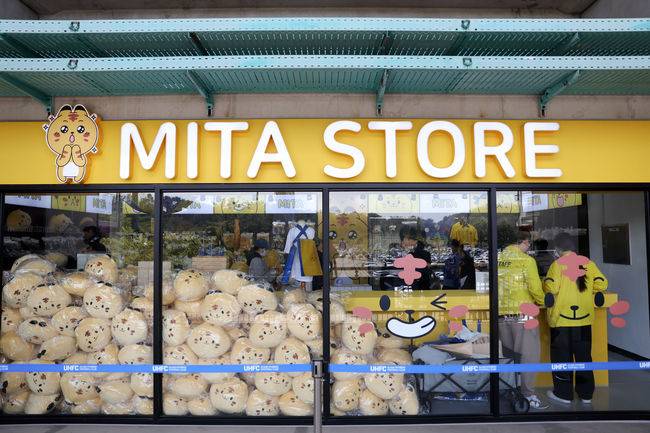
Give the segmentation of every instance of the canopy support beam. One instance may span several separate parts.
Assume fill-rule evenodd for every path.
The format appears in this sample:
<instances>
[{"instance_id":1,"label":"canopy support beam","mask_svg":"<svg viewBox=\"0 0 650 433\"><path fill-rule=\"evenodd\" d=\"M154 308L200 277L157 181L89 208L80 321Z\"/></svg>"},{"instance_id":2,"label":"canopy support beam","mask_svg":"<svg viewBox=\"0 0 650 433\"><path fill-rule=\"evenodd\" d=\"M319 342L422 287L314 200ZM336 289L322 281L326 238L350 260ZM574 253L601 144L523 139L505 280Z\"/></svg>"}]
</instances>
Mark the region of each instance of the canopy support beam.
<instances>
[{"instance_id":1,"label":"canopy support beam","mask_svg":"<svg viewBox=\"0 0 650 433\"><path fill-rule=\"evenodd\" d=\"M193 84L197 90L206 101L207 113L208 117L212 117L213 105L214 107L213 96L210 91L200 78L197 73L191 70L187 70L187 75L189 79Z\"/></svg>"},{"instance_id":2,"label":"canopy support beam","mask_svg":"<svg viewBox=\"0 0 650 433\"><path fill-rule=\"evenodd\" d=\"M547 107L548 102L556 96L565 90L578 79L581 71L577 70L572 73L564 78L559 82L548 88L540 95L540 109L542 117L544 117L546 113Z\"/></svg>"},{"instance_id":3,"label":"canopy support beam","mask_svg":"<svg viewBox=\"0 0 650 433\"><path fill-rule=\"evenodd\" d=\"M52 113L53 98L40 90L17 79L13 77L6 73L0 73L0 80L1 80L9 84L28 96L29 96L36 100L45 106L48 116Z\"/></svg>"}]
</instances>

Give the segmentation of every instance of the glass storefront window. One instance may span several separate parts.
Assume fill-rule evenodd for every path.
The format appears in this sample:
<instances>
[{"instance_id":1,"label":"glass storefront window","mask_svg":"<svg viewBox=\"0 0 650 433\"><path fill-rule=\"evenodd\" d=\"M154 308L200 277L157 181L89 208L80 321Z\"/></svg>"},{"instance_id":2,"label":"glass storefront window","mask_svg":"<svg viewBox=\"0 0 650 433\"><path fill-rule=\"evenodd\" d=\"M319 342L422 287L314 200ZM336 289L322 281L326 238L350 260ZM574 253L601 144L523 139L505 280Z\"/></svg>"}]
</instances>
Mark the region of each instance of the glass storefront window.
<instances>
[{"instance_id":1,"label":"glass storefront window","mask_svg":"<svg viewBox=\"0 0 650 433\"><path fill-rule=\"evenodd\" d=\"M165 415L272 416L313 416L314 386L310 364L313 358L323 358L322 319L322 278L320 243L322 236L322 201L320 192L221 192L196 194L172 193L164 195L163 238L163 362L169 365L180 364L212 366L228 365L245 366L248 372L208 372L193 374L165 374L163 378L163 410ZM302 364L306 371L253 372L264 364Z\"/></svg>"},{"instance_id":2,"label":"glass storefront window","mask_svg":"<svg viewBox=\"0 0 650 433\"><path fill-rule=\"evenodd\" d=\"M648 299L645 209L643 193L631 192L575 192L514 191L497 193L499 324L499 338L504 356L522 364L556 363L553 371L537 371L536 367L520 374L521 394L528 399L532 408L554 411L631 410L648 410L648 402L642 395L648 384L648 372L610 370L580 371L580 363L623 361L648 357ZM578 371L565 370L570 363L578 363ZM502 413L514 409L505 404Z\"/></svg>"},{"instance_id":3,"label":"glass storefront window","mask_svg":"<svg viewBox=\"0 0 650 433\"><path fill-rule=\"evenodd\" d=\"M59 194L6 195L3 205L4 223L2 261L2 337L0 347L2 363L69 364L153 364L152 346L153 194L145 193ZM92 414L153 415L153 375L149 373L63 372L2 372L1 377L4 414L41 414L48 413L82 415Z\"/></svg>"},{"instance_id":4,"label":"glass storefront window","mask_svg":"<svg viewBox=\"0 0 650 433\"><path fill-rule=\"evenodd\" d=\"M329 249L332 271L330 276L332 364L383 365L457 365L489 363L489 295L487 226L487 193L476 191L448 192L391 191L345 192L330 193ZM426 415L460 413L489 413L489 374L404 374L385 372L360 373L339 371L332 374L330 415L338 416Z\"/></svg>"}]
</instances>

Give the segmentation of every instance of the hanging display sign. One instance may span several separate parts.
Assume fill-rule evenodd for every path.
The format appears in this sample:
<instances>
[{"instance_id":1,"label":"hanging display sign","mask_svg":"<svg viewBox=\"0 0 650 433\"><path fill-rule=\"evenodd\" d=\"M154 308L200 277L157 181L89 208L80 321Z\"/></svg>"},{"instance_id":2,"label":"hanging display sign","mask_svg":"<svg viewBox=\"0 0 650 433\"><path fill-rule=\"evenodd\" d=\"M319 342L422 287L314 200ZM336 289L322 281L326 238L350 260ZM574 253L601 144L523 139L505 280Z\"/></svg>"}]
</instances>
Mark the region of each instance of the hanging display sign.
<instances>
[{"instance_id":1,"label":"hanging display sign","mask_svg":"<svg viewBox=\"0 0 650 433\"><path fill-rule=\"evenodd\" d=\"M456 194L446 193L439 193L437 194L422 194L420 200L420 213L442 213L446 214L463 213L470 213L471 194L467 193L460 193Z\"/></svg>"},{"instance_id":2,"label":"hanging display sign","mask_svg":"<svg viewBox=\"0 0 650 433\"><path fill-rule=\"evenodd\" d=\"M317 213L318 203L318 196L315 194L298 194L284 195L268 194L265 199L265 212L268 214L313 214Z\"/></svg>"},{"instance_id":3,"label":"hanging display sign","mask_svg":"<svg viewBox=\"0 0 650 433\"><path fill-rule=\"evenodd\" d=\"M226 184L237 183L408 182L427 183L456 182L545 182L648 182L645 163L650 157L647 141L650 131L650 121L504 121L414 119L410 120L330 119L181 120L101 121L82 105L64 105L48 122L0 122L0 133L6 142L20 142L22 146L4 146L1 155L5 165L0 172L0 184L55 184L60 182L97 184L216 183ZM23 160L29 154L29 168L6 162Z\"/></svg>"},{"instance_id":4,"label":"hanging display sign","mask_svg":"<svg viewBox=\"0 0 650 433\"><path fill-rule=\"evenodd\" d=\"M86 196L85 208L86 212L93 213L110 215L113 211L112 207L113 201L113 194L100 194L98 195L92 195Z\"/></svg>"},{"instance_id":5,"label":"hanging display sign","mask_svg":"<svg viewBox=\"0 0 650 433\"><path fill-rule=\"evenodd\" d=\"M5 203L15 205L31 207L44 208L48 209L51 208L52 195L7 195L5 198Z\"/></svg>"}]
</instances>

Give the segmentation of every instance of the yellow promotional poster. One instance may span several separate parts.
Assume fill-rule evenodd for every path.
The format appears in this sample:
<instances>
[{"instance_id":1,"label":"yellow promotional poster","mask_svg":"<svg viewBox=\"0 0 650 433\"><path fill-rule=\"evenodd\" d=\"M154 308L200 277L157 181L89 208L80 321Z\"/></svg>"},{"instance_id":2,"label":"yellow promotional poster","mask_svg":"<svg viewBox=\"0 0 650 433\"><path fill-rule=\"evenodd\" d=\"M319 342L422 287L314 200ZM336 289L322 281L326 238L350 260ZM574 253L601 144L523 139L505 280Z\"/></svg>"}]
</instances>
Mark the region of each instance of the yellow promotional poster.
<instances>
[{"instance_id":1,"label":"yellow promotional poster","mask_svg":"<svg viewBox=\"0 0 650 433\"><path fill-rule=\"evenodd\" d=\"M64 105L47 122L0 122L0 134L6 143L21 143L2 148L3 168L0 172L0 184L13 185L72 183L111 184L217 183L223 184L279 183L411 182L416 183L476 182L487 183L563 183L648 182L650 175L648 170L650 125L649 121L546 121L504 120L500 121L417 119L409 120L410 129L395 132L396 152L390 151L389 126L384 130L369 130L368 122L395 122L389 119L302 119L98 121L97 115L81 105ZM512 130L513 141L508 143L493 125L497 123ZM24 160L29 154L29 166L8 162ZM503 208L512 211L517 203L503 203ZM475 129L479 121L487 124Z\"/></svg>"},{"instance_id":2,"label":"yellow promotional poster","mask_svg":"<svg viewBox=\"0 0 650 433\"><path fill-rule=\"evenodd\" d=\"M548 195L548 201L550 209L570 207L577 206L582 204L582 194L576 193L552 193Z\"/></svg>"},{"instance_id":3,"label":"yellow promotional poster","mask_svg":"<svg viewBox=\"0 0 650 433\"><path fill-rule=\"evenodd\" d=\"M260 200L257 193L238 193L240 194L235 194L224 197L220 202L215 203L215 213L230 214L261 214L265 213L265 204L263 199Z\"/></svg>"},{"instance_id":4,"label":"yellow promotional poster","mask_svg":"<svg viewBox=\"0 0 650 433\"><path fill-rule=\"evenodd\" d=\"M415 214L420 212L420 205L419 201L420 197L418 194L408 193L379 193L375 194L369 194L369 212L373 213L377 213L381 215L410 214Z\"/></svg>"},{"instance_id":5,"label":"yellow promotional poster","mask_svg":"<svg viewBox=\"0 0 650 433\"><path fill-rule=\"evenodd\" d=\"M86 207L85 197L78 195L53 195L51 201L51 208L54 209L77 211L84 212Z\"/></svg>"}]
</instances>

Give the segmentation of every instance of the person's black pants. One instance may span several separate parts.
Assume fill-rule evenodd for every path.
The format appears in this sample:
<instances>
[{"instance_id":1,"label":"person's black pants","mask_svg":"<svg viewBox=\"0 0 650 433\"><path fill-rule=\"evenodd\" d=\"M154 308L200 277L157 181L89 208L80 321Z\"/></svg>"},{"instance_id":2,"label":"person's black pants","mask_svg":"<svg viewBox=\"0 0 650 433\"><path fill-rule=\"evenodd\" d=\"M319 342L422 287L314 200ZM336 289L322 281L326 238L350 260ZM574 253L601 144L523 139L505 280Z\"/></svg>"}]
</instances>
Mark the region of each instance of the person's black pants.
<instances>
[{"instance_id":1,"label":"person's black pants","mask_svg":"<svg viewBox=\"0 0 650 433\"><path fill-rule=\"evenodd\" d=\"M550 358L552 363L591 362L592 334L591 325L579 327L562 327L550 328L550 335L551 339L550 348ZM554 390L554 394L562 399L573 400L573 371L567 371L557 370L552 372ZM591 400L594 390L594 376L592 371L577 371L575 374L575 390L581 399Z\"/></svg>"}]
</instances>

